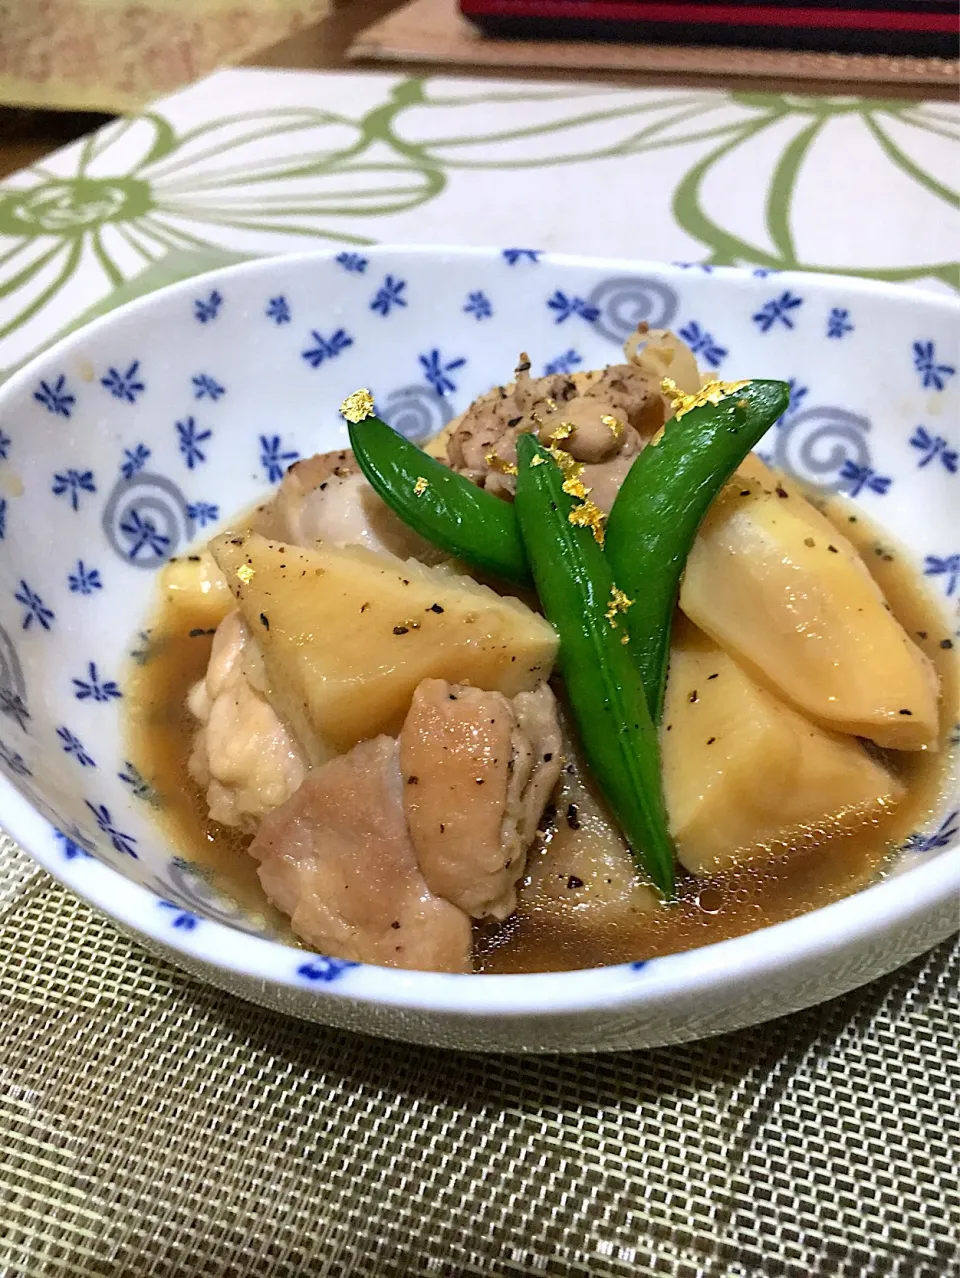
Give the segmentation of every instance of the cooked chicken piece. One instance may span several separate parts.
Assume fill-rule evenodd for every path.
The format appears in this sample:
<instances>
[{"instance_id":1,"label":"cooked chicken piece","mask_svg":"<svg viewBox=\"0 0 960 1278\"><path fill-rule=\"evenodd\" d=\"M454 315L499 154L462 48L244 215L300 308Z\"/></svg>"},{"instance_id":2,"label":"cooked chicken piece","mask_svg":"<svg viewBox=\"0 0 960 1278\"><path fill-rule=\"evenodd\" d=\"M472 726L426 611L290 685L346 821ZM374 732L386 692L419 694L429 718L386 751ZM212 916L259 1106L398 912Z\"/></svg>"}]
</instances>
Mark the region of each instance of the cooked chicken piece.
<instances>
[{"instance_id":1,"label":"cooked chicken piece","mask_svg":"<svg viewBox=\"0 0 960 1278\"><path fill-rule=\"evenodd\" d=\"M430 888L474 917L507 918L516 907L516 883L525 871L526 853L561 767L561 742L553 694L544 682L535 691L518 694L512 701L501 694L429 678L419 684L399 738L406 813L420 866Z\"/></svg>"},{"instance_id":2,"label":"cooked chicken piece","mask_svg":"<svg viewBox=\"0 0 960 1278\"><path fill-rule=\"evenodd\" d=\"M205 790L211 819L225 825L251 826L264 814L284 803L302 782L308 766L299 745L263 695L265 683L261 657L247 627L236 609L229 613L217 628L205 677L193 686L188 697L188 708L200 722L188 764L189 775Z\"/></svg>"},{"instance_id":3,"label":"cooked chicken piece","mask_svg":"<svg viewBox=\"0 0 960 1278\"><path fill-rule=\"evenodd\" d=\"M633 458L663 423L664 409L657 382L643 369L626 364L571 375L559 374L532 379L528 357L524 355L517 370L515 382L482 395L446 431L446 459L452 468L497 495L512 499L516 480L510 472L516 462L516 440L520 433L535 431L545 443L564 427L563 446L578 460L587 463L583 481L603 494L608 507Z\"/></svg>"},{"instance_id":4,"label":"cooked chicken piece","mask_svg":"<svg viewBox=\"0 0 960 1278\"><path fill-rule=\"evenodd\" d=\"M259 877L270 900L291 918L293 930L318 952L351 960L401 968L466 973L471 967L471 925L465 913L431 892L417 864L404 813L397 741L380 735L313 771L286 805L266 817L249 851L260 862Z\"/></svg>"},{"instance_id":5,"label":"cooked chicken piece","mask_svg":"<svg viewBox=\"0 0 960 1278\"><path fill-rule=\"evenodd\" d=\"M438 563L444 555L404 524L377 495L363 476L351 450L340 450L300 460L288 469L272 501L259 509L253 522L253 529L272 539L310 548L320 542L335 546L360 545L376 551L386 551L404 559L413 558L429 563Z\"/></svg>"},{"instance_id":6,"label":"cooked chicken piece","mask_svg":"<svg viewBox=\"0 0 960 1278\"><path fill-rule=\"evenodd\" d=\"M585 464L581 478L590 493L590 497L601 510L608 514L629 470L645 443L635 432L631 432L624 437L623 446L619 452L604 462L593 464Z\"/></svg>"},{"instance_id":7,"label":"cooked chicken piece","mask_svg":"<svg viewBox=\"0 0 960 1278\"><path fill-rule=\"evenodd\" d=\"M531 379L523 365L527 362L525 356L518 370L514 395L518 404L537 427L540 438L545 441L552 437L560 423L574 425L574 432L564 440L564 446L578 461L593 462L605 460L621 450L625 427L642 437L650 438L663 423L663 408L659 392L659 383L646 372L630 364L615 365L585 373Z\"/></svg>"}]
</instances>

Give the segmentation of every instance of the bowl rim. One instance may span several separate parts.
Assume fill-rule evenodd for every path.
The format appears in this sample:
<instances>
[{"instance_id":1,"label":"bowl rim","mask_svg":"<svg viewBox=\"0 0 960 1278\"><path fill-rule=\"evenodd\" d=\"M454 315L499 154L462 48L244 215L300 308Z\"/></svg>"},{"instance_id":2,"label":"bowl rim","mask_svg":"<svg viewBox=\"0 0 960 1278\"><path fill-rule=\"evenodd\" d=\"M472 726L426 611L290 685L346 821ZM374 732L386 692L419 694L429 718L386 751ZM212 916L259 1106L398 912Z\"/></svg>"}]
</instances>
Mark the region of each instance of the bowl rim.
<instances>
[{"instance_id":1,"label":"bowl rim","mask_svg":"<svg viewBox=\"0 0 960 1278\"><path fill-rule=\"evenodd\" d=\"M839 956L842 951L867 944L889 930L906 928L960 898L960 839L930 859L815 910L730 939L644 961L568 971L516 974L451 974L394 969L365 964L346 965L334 979L305 977L298 970L312 958L311 951L247 933L201 915L195 929L171 929L169 915L156 908L164 898L105 862L84 856L67 861L53 843L53 827L7 777L0 776L0 805L3 827L25 852L54 878L122 927L225 974L294 989L300 997L309 995L461 1019L547 1018L663 1004L697 999L749 980L770 980L788 968ZM293 267L334 259L344 249L335 247L254 259L171 284L106 313L33 356L0 387L0 411L35 376L34 369L163 298L190 294L200 279L209 283L268 272L277 261ZM960 315L960 299L920 288L841 274L792 271L755 273L751 268L718 266L708 272L720 281L759 284L764 277L800 281L815 289L841 288L848 294L891 298ZM680 278L703 265L547 252L541 254L551 265ZM376 244L358 249L367 257L393 259L397 257L500 259L504 250L496 247ZM939 812L950 795L946 788L935 806Z\"/></svg>"}]
</instances>

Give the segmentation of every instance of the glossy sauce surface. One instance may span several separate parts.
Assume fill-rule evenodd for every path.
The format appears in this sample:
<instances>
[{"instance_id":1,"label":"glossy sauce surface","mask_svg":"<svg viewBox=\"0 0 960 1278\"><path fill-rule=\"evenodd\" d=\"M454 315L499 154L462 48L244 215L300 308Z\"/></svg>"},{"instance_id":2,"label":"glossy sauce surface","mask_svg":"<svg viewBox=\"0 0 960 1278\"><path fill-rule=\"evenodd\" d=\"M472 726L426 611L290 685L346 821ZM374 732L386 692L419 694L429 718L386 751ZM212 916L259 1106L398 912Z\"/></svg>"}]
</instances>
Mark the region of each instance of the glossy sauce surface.
<instances>
[{"instance_id":1,"label":"glossy sauce surface","mask_svg":"<svg viewBox=\"0 0 960 1278\"><path fill-rule=\"evenodd\" d=\"M669 909L637 910L602 928L590 928L578 903L577 879L566 875L558 888L562 908L545 911L525 903L506 923L475 928L475 962L479 971L504 973L571 969L647 958L717 942L804 913L854 892L879 876L892 851L928 820L942 790L958 713L958 655L943 614L932 603L915 574L878 530L840 501L825 511L862 553L902 625L935 664L942 684L940 752L884 752L886 762L906 784L906 797L891 813L852 834L836 834L761 865L747 865L703 880L681 879L679 900ZM244 908L267 917L279 937L294 940L284 918L268 904L257 879L255 862L244 852L250 836L209 821L203 797L185 771L195 725L185 706L188 689L205 671L212 634L182 609L158 614L151 627L151 656L130 678L129 723L131 757L165 801L158 819L166 836L184 857L207 868L216 884ZM561 801L558 816L529 855L533 866L539 857L572 851L576 841L592 837L589 823L569 823Z\"/></svg>"}]
</instances>

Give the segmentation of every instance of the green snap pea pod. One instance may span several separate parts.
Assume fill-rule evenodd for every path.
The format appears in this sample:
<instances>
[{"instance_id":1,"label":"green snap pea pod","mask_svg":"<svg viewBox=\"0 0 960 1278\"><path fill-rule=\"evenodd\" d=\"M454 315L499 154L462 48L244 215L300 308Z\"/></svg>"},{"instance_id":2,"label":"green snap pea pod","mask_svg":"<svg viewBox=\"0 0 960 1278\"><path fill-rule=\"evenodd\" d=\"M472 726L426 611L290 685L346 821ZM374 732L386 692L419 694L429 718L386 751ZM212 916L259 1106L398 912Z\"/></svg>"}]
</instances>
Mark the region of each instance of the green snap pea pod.
<instances>
[{"instance_id":1,"label":"green snap pea pod","mask_svg":"<svg viewBox=\"0 0 960 1278\"><path fill-rule=\"evenodd\" d=\"M652 720L659 724L665 690L672 618L686 561L700 525L715 497L747 454L789 406L789 386L781 381L751 381L725 395L720 401L692 408L668 424L660 441L645 448L631 468L613 504L606 529L606 550L616 582L633 602L625 617L634 657L638 663Z\"/></svg>"},{"instance_id":2,"label":"green snap pea pod","mask_svg":"<svg viewBox=\"0 0 960 1278\"><path fill-rule=\"evenodd\" d=\"M663 796L658 735L651 720L639 671L626 645L622 614L609 613L614 599L614 580L608 559L589 528L573 526L568 519L575 503L563 490L564 475L551 456L530 434L518 438L518 479L515 508L543 610L560 635L559 664L589 764L632 849L634 857L668 899L674 889L674 853Z\"/></svg>"},{"instance_id":3,"label":"green snap pea pod","mask_svg":"<svg viewBox=\"0 0 960 1278\"><path fill-rule=\"evenodd\" d=\"M363 474L380 497L410 527L443 550L497 576L525 585L530 582L530 573L513 506L487 492L438 462L375 416L348 425L351 445Z\"/></svg>"}]
</instances>

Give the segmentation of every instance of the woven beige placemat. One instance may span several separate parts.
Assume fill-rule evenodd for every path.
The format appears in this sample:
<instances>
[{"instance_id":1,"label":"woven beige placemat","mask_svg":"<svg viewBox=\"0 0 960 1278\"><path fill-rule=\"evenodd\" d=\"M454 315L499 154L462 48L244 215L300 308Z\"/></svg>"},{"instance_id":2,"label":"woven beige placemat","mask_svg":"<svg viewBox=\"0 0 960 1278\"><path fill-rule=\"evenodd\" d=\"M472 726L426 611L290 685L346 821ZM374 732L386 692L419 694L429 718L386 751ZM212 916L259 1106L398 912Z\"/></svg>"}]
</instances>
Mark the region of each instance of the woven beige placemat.
<instances>
[{"instance_id":1,"label":"woven beige placemat","mask_svg":"<svg viewBox=\"0 0 960 1278\"><path fill-rule=\"evenodd\" d=\"M945 88L955 96L960 64L955 60L696 46L534 40L518 41L486 38L459 14L455 0L415 0L363 31L350 46L349 58L508 67L535 67L539 69L638 71L665 74L703 75L757 79L833 82L854 93L871 84L911 84L924 86L925 93Z\"/></svg>"},{"instance_id":2,"label":"woven beige placemat","mask_svg":"<svg viewBox=\"0 0 960 1278\"><path fill-rule=\"evenodd\" d=\"M822 1008L737 1035L656 1052L577 1058L460 1056L355 1037L271 1014L199 984L143 952L3 840L0 844L0 1275L4 1278L145 1278L462 1275L542 1274L562 1278L663 1275L679 1278L942 1278L959 1272L960 1201L956 1175L959 944L947 944L897 974Z\"/></svg>"}]
</instances>

